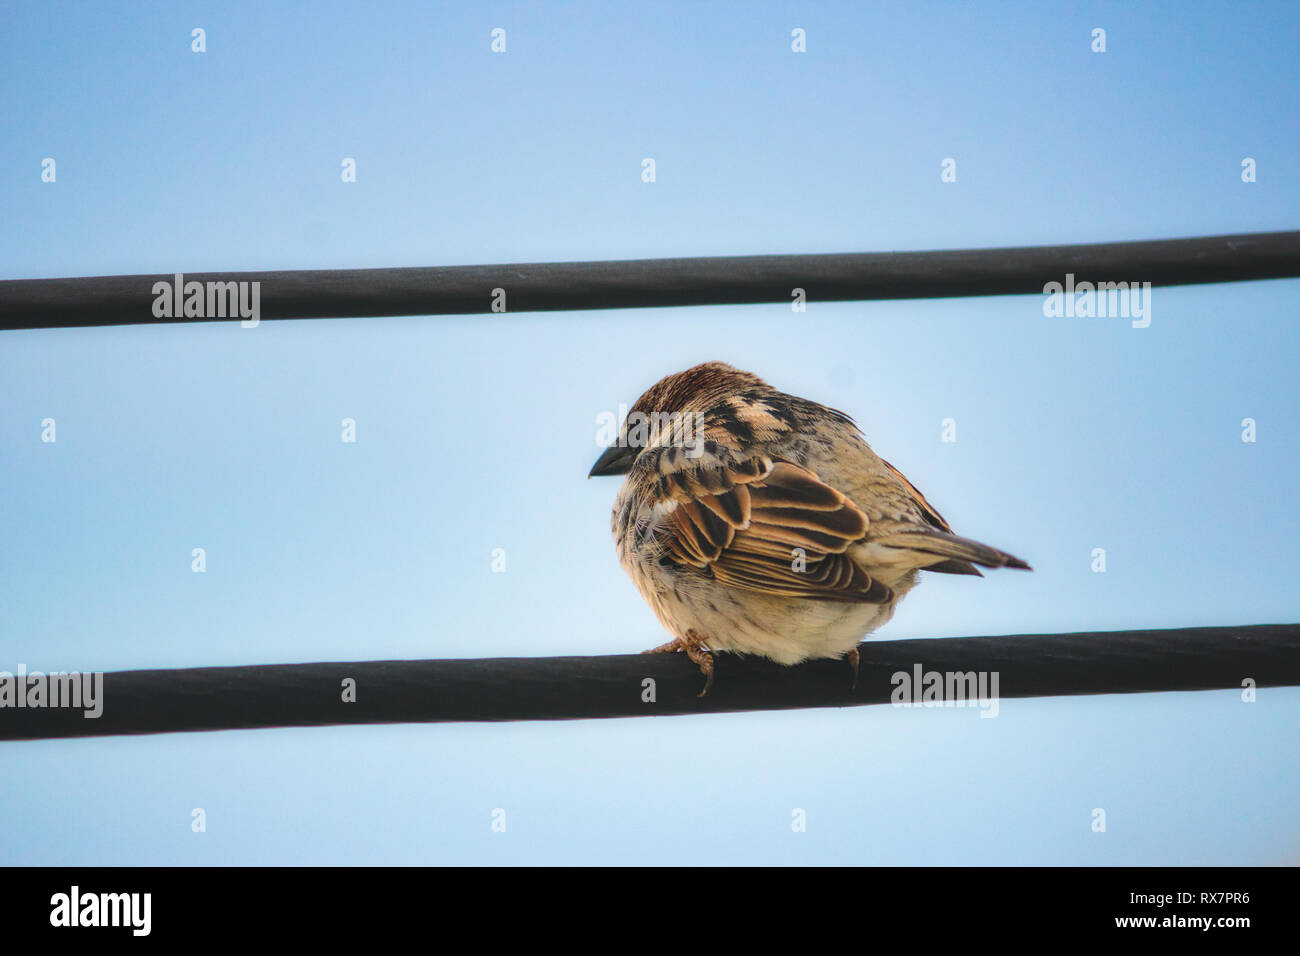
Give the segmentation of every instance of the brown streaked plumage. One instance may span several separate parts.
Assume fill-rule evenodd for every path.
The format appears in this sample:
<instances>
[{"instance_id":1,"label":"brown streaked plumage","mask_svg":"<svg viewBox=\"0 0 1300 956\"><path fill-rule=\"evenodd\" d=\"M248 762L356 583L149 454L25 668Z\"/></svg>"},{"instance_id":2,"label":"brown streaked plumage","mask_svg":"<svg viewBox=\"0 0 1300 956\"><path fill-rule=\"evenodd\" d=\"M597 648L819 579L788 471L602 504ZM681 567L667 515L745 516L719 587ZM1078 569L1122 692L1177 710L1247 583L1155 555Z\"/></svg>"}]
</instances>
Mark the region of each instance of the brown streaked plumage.
<instances>
[{"instance_id":1,"label":"brown streaked plumage","mask_svg":"<svg viewBox=\"0 0 1300 956\"><path fill-rule=\"evenodd\" d=\"M713 650L762 655L787 665L816 657L847 657L856 669L856 641L888 620L920 570L979 575L976 566L1029 568L1025 562L997 549L958 536L918 490L894 467L874 454L851 419L843 413L772 388L757 376L711 361L665 378L650 388L633 406L617 441L597 461L590 475L627 474L614 506L612 524L620 561L674 640L654 650L686 651L706 675L705 694L712 684ZM646 419L656 420L654 428L639 428Z\"/></svg>"}]
</instances>

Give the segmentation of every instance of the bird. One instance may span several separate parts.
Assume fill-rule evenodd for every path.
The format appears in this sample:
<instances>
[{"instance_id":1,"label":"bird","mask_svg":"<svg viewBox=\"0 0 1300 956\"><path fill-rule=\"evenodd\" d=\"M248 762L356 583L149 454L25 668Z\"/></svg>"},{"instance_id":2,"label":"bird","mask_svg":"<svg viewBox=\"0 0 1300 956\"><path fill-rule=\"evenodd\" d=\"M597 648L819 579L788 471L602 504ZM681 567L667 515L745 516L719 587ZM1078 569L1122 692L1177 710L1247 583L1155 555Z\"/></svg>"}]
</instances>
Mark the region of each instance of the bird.
<instances>
[{"instance_id":1,"label":"bird","mask_svg":"<svg viewBox=\"0 0 1300 956\"><path fill-rule=\"evenodd\" d=\"M763 657L789 667L811 659L842 658L852 666L852 687L857 688L859 640L891 619L899 602L917 584L917 571L983 576L977 567L1032 570L1026 562L1002 550L955 534L946 520L899 470L875 453L852 418L844 412L775 389L757 375L712 360L662 378L641 395L587 476L626 476L612 506L611 525L619 561L672 639L643 653L685 652L704 676L703 698L714 685L715 652Z\"/></svg>"}]
</instances>

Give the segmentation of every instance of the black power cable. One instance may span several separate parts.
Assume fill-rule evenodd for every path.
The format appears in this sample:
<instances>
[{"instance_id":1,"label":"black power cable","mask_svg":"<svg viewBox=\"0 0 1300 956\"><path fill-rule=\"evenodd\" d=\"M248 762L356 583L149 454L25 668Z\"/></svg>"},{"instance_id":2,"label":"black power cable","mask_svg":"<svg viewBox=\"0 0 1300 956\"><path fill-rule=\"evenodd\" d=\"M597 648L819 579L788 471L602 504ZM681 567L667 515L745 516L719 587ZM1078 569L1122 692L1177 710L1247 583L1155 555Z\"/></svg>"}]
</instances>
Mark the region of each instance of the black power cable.
<instances>
[{"instance_id":1,"label":"black power cable","mask_svg":"<svg viewBox=\"0 0 1300 956\"><path fill-rule=\"evenodd\" d=\"M116 672L103 675L101 716L94 720L71 708L0 707L0 740L322 725L422 722L545 720L653 716L890 703L905 685L895 675L941 674L986 676L985 692L996 672L998 698L1197 690L1300 685L1300 624L862 642L858 686L851 690L851 671L846 661L814 661L790 669L762 660L718 654L716 683L706 698L697 697L703 683L698 669L681 654L320 663ZM344 681L355 680L355 702L344 702Z\"/></svg>"},{"instance_id":2,"label":"black power cable","mask_svg":"<svg viewBox=\"0 0 1300 956\"><path fill-rule=\"evenodd\" d=\"M1300 231L1225 236L1093 244L909 252L721 257L499 265L184 274L184 282L258 282L260 319L286 319L491 313L497 288L505 291L504 310L518 312L791 302L794 288L804 289L808 302L1043 293L1047 282L1064 283L1070 273L1076 282L1147 282L1159 286L1300 277ZM158 318L153 313L156 283L174 284L173 274L0 281L0 330L234 320L227 317Z\"/></svg>"}]
</instances>

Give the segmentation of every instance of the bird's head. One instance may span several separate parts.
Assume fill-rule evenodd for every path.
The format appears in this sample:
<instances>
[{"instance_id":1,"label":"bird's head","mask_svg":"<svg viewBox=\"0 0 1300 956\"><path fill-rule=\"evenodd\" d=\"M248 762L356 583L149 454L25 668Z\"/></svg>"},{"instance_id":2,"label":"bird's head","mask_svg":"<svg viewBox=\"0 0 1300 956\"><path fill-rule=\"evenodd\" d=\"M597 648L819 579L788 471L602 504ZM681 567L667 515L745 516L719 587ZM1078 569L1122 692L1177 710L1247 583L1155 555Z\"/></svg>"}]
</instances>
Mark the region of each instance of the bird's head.
<instances>
[{"instance_id":1,"label":"bird's head","mask_svg":"<svg viewBox=\"0 0 1300 956\"><path fill-rule=\"evenodd\" d=\"M713 360L666 376L645 391L632 407L622 425L617 440L597 459L588 476L623 475L630 471L637 457L644 448L672 439L676 427L692 428L693 419L727 396L743 390L769 387L759 376Z\"/></svg>"}]
</instances>

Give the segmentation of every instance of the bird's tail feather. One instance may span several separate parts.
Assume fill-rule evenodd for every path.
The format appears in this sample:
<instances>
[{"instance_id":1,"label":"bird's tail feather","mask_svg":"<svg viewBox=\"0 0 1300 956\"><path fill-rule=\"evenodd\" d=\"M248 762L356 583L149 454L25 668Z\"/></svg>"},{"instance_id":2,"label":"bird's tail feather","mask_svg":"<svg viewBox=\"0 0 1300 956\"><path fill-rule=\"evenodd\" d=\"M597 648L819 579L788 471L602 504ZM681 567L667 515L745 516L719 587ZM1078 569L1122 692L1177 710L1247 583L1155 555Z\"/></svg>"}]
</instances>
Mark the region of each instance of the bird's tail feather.
<instances>
[{"instance_id":1,"label":"bird's tail feather","mask_svg":"<svg viewBox=\"0 0 1300 956\"><path fill-rule=\"evenodd\" d=\"M964 538L935 529L900 532L873 539L874 544L908 550L918 556L918 567L928 570L957 574L980 574L972 565L994 568L1006 567L1033 570L1026 562L1010 554L976 541ZM933 563L923 563L927 557L933 557Z\"/></svg>"}]
</instances>

